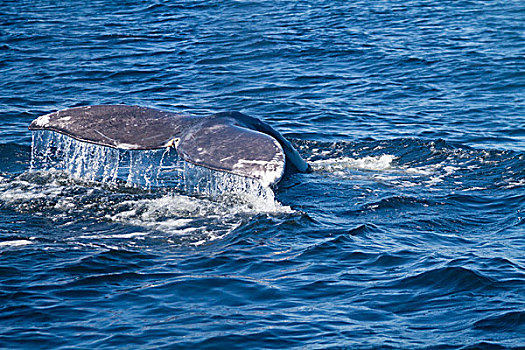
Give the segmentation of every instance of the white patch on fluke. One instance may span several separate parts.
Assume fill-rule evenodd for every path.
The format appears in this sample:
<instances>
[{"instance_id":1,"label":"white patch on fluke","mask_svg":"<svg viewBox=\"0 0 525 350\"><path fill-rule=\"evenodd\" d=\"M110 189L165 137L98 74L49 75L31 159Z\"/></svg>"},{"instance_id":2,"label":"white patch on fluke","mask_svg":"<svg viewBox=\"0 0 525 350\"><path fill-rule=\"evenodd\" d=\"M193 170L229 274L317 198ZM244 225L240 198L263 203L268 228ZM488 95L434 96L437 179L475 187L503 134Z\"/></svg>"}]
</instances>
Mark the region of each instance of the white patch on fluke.
<instances>
[{"instance_id":1,"label":"white patch on fluke","mask_svg":"<svg viewBox=\"0 0 525 350\"><path fill-rule=\"evenodd\" d=\"M252 160L240 159L233 167L234 170L240 170L242 169L244 173L250 173L254 177L260 181L263 186L270 186L278 182L284 174L285 163L285 159L283 151L280 145L276 140L274 142L278 150L270 161L258 160ZM250 170L248 171L244 170L245 169Z\"/></svg>"},{"instance_id":2,"label":"white patch on fluke","mask_svg":"<svg viewBox=\"0 0 525 350\"><path fill-rule=\"evenodd\" d=\"M68 121L73 117L69 116L64 116L66 117L62 117L57 120L60 122L64 122Z\"/></svg>"},{"instance_id":3,"label":"white patch on fluke","mask_svg":"<svg viewBox=\"0 0 525 350\"><path fill-rule=\"evenodd\" d=\"M129 150L133 150L139 148L139 146L135 144L121 143L120 143L116 145L117 148Z\"/></svg>"},{"instance_id":4,"label":"white patch on fluke","mask_svg":"<svg viewBox=\"0 0 525 350\"><path fill-rule=\"evenodd\" d=\"M34 122L35 124L36 125L40 127L46 127L48 126L50 122L50 117L54 114L52 113L38 117Z\"/></svg>"},{"instance_id":5,"label":"white patch on fluke","mask_svg":"<svg viewBox=\"0 0 525 350\"><path fill-rule=\"evenodd\" d=\"M163 145L165 146L164 147L170 148L168 147L173 147L177 148L180 142L180 138L176 138L172 139Z\"/></svg>"}]
</instances>

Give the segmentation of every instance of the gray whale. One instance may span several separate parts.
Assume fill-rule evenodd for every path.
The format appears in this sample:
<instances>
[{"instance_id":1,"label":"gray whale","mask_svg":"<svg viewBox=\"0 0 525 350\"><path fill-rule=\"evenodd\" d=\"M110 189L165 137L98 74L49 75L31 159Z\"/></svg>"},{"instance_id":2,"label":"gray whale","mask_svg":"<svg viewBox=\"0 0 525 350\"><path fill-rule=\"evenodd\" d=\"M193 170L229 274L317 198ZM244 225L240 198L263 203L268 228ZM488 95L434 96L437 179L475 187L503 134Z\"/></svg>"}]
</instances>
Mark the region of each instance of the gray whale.
<instances>
[{"instance_id":1,"label":"gray whale","mask_svg":"<svg viewBox=\"0 0 525 350\"><path fill-rule=\"evenodd\" d=\"M41 116L33 121L29 126L29 130L49 130L64 134L78 140L104 146L129 150L147 150L173 147L182 159L193 164L211 169L257 179L266 185L274 185L280 181L285 171L306 172L310 171L310 167L301 157L289 141L269 125L256 118L237 112L223 112L204 117L183 115L140 106L114 105L95 105L62 110Z\"/></svg>"}]
</instances>

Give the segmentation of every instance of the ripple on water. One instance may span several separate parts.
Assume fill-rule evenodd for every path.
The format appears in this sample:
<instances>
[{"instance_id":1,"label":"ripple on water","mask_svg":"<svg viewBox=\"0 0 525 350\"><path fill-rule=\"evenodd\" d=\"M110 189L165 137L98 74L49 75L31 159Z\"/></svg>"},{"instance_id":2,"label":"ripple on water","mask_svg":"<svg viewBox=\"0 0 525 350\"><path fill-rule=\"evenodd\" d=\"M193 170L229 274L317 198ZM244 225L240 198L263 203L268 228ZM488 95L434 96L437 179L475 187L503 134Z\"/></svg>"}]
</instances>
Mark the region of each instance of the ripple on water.
<instances>
[{"instance_id":1,"label":"ripple on water","mask_svg":"<svg viewBox=\"0 0 525 350\"><path fill-rule=\"evenodd\" d=\"M0 47L0 292L0 340L5 348L308 348L373 348L518 349L523 347L525 166L523 83L523 0L506 0L429 2L420 0L379 2L351 1L248 1L92 2L6 1L0 1L2 40ZM26 125L40 115L74 106L117 103L146 106L197 115L235 109L266 121L289 138L316 169L310 174L292 174L284 179L271 201L171 192L153 183L136 187L126 184L128 177L107 184L54 171L29 172L31 136ZM151 174L138 172L131 180L151 179Z\"/></svg>"}]
</instances>

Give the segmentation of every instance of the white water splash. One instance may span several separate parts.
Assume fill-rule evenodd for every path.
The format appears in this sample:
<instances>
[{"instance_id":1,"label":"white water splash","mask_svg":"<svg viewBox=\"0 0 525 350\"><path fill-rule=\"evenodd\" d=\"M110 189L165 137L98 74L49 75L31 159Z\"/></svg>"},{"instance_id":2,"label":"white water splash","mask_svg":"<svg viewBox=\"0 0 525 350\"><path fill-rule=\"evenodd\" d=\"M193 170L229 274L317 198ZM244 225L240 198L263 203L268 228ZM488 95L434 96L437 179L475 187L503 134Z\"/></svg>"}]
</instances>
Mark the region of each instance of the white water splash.
<instances>
[{"instance_id":1,"label":"white water splash","mask_svg":"<svg viewBox=\"0 0 525 350\"><path fill-rule=\"evenodd\" d=\"M459 167L451 166L445 162L417 167L396 164L397 157L389 154L384 154L377 156L367 156L360 158L343 157L326 159L314 161L310 163L313 169L321 173L326 173L337 177L350 178L358 181L365 180L369 180L386 183L399 187L413 187L423 185L427 187L432 187L442 182L447 178L453 176L455 172L459 170Z\"/></svg>"},{"instance_id":2,"label":"white water splash","mask_svg":"<svg viewBox=\"0 0 525 350\"><path fill-rule=\"evenodd\" d=\"M311 167L315 170L332 172L336 173L340 171L351 169L378 171L392 169L392 164L396 157L388 154L385 154L380 156L369 156L361 158L354 158L344 157L332 159L320 160L314 161L310 163Z\"/></svg>"},{"instance_id":3,"label":"white water splash","mask_svg":"<svg viewBox=\"0 0 525 350\"><path fill-rule=\"evenodd\" d=\"M249 217L253 215L264 213L278 214L294 212L287 206L277 205L271 208L254 207L242 201L230 201L234 197L225 198L220 202L207 199L174 194L170 194L157 198L126 201L116 204L113 212L106 215L105 219L109 221L128 224L153 230L165 232L177 236L189 236L200 237L197 244L201 244L207 241L218 239L231 232L239 226L242 221L242 217Z\"/></svg>"},{"instance_id":4,"label":"white water splash","mask_svg":"<svg viewBox=\"0 0 525 350\"><path fill-rule=\"evenodd\" d=\"M23 174L13 178L0 180L0 206L20 212L29 212L33 216L45 218L52 223L56 230L53 234L54 239L62 240L72 244L86 244L85 239L105 246L107 241L118 241L125 245L136 245L147 240L156 240L164 244L186 244L199 245L225 236L255 215L264 214L276 215L294 213L292 209L277 202L251 201L227 193L216 199L204 196L190 196L179 192L160 191L126 190L126 187L108 186L101 183L91 183L68 177L63 171L35 171ZM71 224L84 233L69 238ZM19 244L14 241L11 243L4 243L5 246Z\"/></svg>"}]
</instances>

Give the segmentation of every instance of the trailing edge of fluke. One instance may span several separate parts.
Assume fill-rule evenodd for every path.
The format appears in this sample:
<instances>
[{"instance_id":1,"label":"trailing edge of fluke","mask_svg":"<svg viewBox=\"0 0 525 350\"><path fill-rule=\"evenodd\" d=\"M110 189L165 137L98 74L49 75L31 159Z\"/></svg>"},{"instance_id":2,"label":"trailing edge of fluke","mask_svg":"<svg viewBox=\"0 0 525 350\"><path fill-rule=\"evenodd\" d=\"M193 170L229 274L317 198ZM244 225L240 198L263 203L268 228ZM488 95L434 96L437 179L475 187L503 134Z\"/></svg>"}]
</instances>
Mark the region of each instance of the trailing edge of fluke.
<instances>
[{"instance_id":1,"label":"trailing edge of fluke","mask_svg":"<svg viewBox=\"0 0 525 350\"><path fill-rule=\"evenodd\" d=\"M41 116L33 121L29 126L29 130L49 130L64 134L78 140L108 147L130 150L148 150L174 147L182 159L193 164L246 177L254 178L266 185L274 185L280 181L286 169L290 171L307 172L311 169L301 157L289 141L273 128L260 120L238 112L223 112L204 117L196 116L187 116L145 107L121 105L97 105L67 109Z\"/></svg>"}]
</instances>

